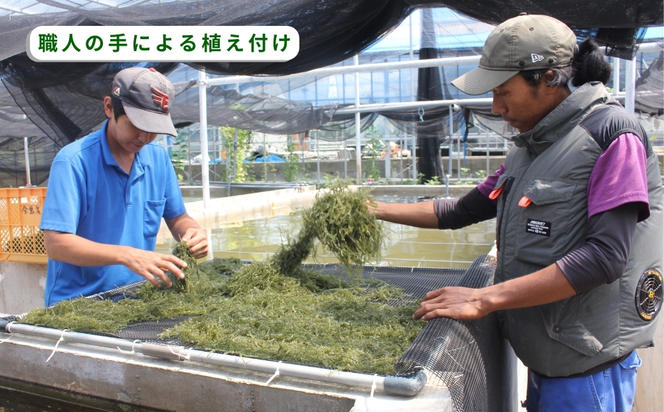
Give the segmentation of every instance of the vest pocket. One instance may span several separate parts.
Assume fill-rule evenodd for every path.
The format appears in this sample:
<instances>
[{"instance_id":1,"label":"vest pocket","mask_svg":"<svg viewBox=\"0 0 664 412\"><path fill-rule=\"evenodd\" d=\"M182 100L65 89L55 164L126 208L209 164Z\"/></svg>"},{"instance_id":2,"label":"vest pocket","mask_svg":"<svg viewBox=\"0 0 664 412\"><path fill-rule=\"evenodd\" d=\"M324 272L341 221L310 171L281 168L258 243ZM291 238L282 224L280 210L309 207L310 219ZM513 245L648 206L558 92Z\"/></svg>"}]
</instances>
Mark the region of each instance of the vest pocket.
<instances>
[{"instance_id":1,"label":"vest pocket","mask_svg":"<svg viewBox=\"0 0 664 412\"><path fill-rule=\"evenodd\" d=\"M514 193L518 205L512 207L516 208L516 228L512 223L512 232L515 236L516 256L521 261L542 266L547 266L563 256L581 237L580 233L584 227L584 223L587 218L586 205L584 189L578 185L562 181L535 179L527 184L522 193Z\"/></svg>"},{"instance_id":2,"label":"vest pocket","mask_svg":"<svg viewBox=\"0 0 664 412\"><path fill-rule=\"evenodd\" d=\"M540 307L540 312L542 316L545 328L547 333L550 338L585 356L592 357L601 351L604 346L596 336L580 321L578 316L579 308L578 300L573 298L564 301L558 302Z\"/></svg>"},{"instance_id":3,"label":"vest pocket","mask_svg":"<svg viewBox=\"0 0 664 412\"><path fill-rule=\"evenodd\" d=\"M146 238L156 237L159 230L163 213L165 206L166 198L161 200L146 200L144 206L144 220L143 233Z\"/></svg>"}]
</instances>

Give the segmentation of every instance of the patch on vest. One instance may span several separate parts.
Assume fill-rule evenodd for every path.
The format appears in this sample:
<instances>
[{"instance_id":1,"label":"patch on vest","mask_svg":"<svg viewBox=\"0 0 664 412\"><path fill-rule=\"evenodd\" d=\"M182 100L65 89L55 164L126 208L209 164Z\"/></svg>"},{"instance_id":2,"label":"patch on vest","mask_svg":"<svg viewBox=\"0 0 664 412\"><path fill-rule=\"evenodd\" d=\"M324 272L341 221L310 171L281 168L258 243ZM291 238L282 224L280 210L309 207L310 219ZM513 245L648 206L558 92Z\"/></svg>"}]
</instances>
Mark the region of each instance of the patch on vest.
<instances>
[{"instance_id":1,"label":"patch on vest","mask_svg":"<svg viewBox=\"0 0 664 412\"><path fill-rule=\"evenodd\" d=\"M526 227L526 232L535 234L549 237L551 230L551 223L545 221L529 218L528 217Z\"/></svg>"},{"instance_id":2,"label":"patch on vest","mask_svg":"<svg viewBox=\"0 0 664 412\"><path fill-rule=\"evenodd\" d=\"M635 302L637 311L643 320L650 321L655 318L655 317L661 308L663 295L662 284L662 274L655 269L647 269L641 276L638 283L635 294Z\"/></svg>"}]
</instances>

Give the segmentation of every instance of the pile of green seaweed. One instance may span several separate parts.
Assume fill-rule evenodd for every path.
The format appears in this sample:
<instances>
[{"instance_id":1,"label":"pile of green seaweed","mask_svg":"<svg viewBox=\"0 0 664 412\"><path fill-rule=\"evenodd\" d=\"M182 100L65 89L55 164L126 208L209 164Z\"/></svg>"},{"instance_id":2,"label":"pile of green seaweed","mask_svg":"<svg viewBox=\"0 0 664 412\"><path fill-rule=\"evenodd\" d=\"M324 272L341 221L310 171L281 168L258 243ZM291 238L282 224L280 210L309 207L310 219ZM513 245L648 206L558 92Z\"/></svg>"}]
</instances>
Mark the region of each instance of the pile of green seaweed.
<instances>
[{"instance_id":1,"label":"pile of green seaweed","mask_svg":"<svg viewBox=\"0 0 664 412\"><path fill-rule=\"evenodd\" d=\"M236 259L217 259L199 264L192 258L183 244L179 244L174 252L187 260L185 281L175 280L172 288L154 288L147 282L136 291L134 296L116 302L83 298L63 301L50 308L31 311L21 322L77 331L115 333L133 323L187 317L187 319L164 331L160 338L173 339L200 349L246 356L306 364L339 370L383 374L392 373L394 364L421 329L421 322L410 318L416 303L404 298L402 290L376 280L350 276L344 280L339 277L303 269L301 262L311 251L315 237L339 256L339 260L349 268L377 255L381 241L380 226L366 208L367 194L362 191L351 191L340 184L315 199L314 207L304 212L304 225L298 236L265 262L245 264Z\"/></svg>"}]
</instances>

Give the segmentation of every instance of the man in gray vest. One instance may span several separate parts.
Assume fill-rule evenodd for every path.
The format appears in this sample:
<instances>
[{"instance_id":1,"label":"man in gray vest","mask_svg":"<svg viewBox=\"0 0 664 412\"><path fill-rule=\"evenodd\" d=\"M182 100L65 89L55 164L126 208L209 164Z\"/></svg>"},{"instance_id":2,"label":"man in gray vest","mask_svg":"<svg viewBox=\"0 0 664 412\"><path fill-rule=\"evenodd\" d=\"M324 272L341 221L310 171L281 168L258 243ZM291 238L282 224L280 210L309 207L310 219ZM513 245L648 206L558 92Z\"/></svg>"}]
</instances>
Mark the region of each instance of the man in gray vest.
<instances>
[{"instance_id":1,"label":"man in gray vest","mask_svg":"<svg viewBox=\"0 0 664 412\"><path fill-rule=\"evenodd\" d=\"M562 22L544 15L521 15L499 24L486 39L479 66L451 82L468 95L493 94L492 110L521 133L513 137L515 145L499 170L463 197L453 200L441 199L413 204L393 204L378 202L370 207L379 219L422 227L446 229L462 227L486 219L497 218L498 261L494 285L481 289L448 287L428 292L413 317L428 320L439 316L471 321L498 310L502 330L520 359L529 369L527 411L631 411L639 359L636 348L650 346L662 298L662 265L664 250L664 194L657 159L638 120L626 112L606 91L605 84L612 71L593 41L587 40L577 46L576 35Z\"/></svg>"}]
</instances>

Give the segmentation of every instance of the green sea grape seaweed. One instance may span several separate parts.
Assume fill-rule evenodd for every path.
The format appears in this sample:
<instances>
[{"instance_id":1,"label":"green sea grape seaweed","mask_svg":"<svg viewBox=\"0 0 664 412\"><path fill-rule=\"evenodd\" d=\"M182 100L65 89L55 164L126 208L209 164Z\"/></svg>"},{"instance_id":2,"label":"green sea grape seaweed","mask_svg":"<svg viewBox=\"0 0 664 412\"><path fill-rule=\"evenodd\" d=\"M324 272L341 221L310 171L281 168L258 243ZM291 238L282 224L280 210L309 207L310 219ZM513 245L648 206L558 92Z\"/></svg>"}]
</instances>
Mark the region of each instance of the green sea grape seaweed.
<instances>
[{"instance_id":1,"label":"green sea grape seaweed","mask_svg":"<svg viewBox=\"0 0 664 412\"><path fill-rule=\"evenodd\" d=\"M83 298L60 302L50 308L34 310L21 320L25 323L86 332L114 333L136 322L157 321L165 319L186 319L160 333L162 339L175 340L199 349L305 364L340 370L368 373L387 374L393 372L393 365L421 329L422 322L413 320L414 301L399 288L375 279L352 279L345 281L338 276L313 271L300 264L311 252L316 238L337 256L345 268L361 264L378 255L381 243L382 229L366 207L367 195L365 191L353 191L338 183L318 197L311 209L305 211L302 230L269 259L263 262L246 263L235 259L217 259L200 263L193 258L183 241L172 252L187 262L184 280L172 276L173 288L156 288L146 282L118 301Z\"/></svg>"}]
</instances>

